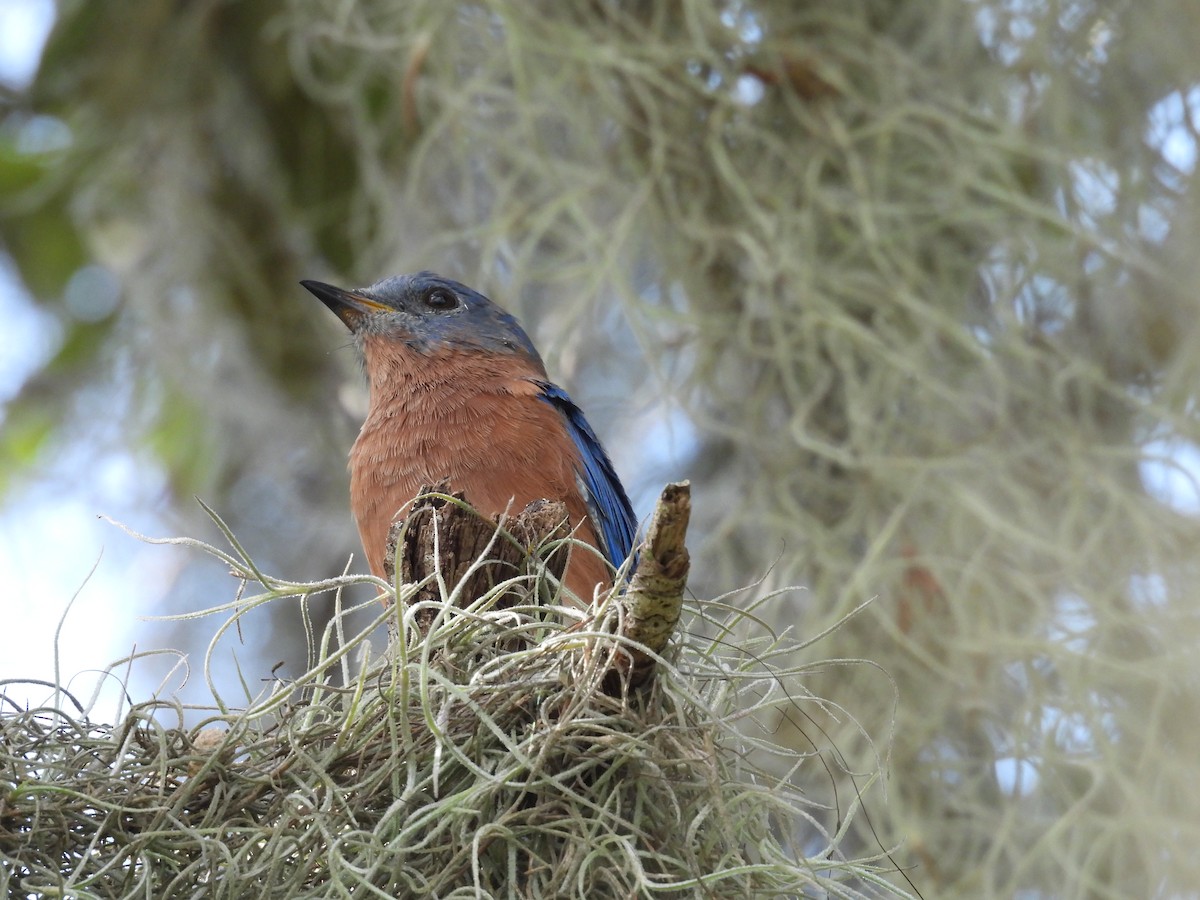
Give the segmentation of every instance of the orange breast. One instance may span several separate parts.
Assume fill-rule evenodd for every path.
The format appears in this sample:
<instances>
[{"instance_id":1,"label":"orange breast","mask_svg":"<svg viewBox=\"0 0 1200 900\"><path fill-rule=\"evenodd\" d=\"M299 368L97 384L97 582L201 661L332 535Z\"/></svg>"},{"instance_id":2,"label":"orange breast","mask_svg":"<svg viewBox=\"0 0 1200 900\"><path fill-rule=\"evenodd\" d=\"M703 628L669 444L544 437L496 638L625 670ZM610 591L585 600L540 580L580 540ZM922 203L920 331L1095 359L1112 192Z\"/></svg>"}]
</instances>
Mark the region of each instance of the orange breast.
<instances>
[{"instance_id":1,"label":"orange breast","mask_svg":"<svg viewBox=\"0 0 1200 900\"><path fill-rule=\"evenodd\" d=\"M446 480L484 515L517 514L530 502L541 498L565 503L577 538L597 547L597 538L577 481L578 452L558 411L539 397L539 388L529 380L546 375L517 355L484 355L455 351L422 355L401 344L370 338L363 344L372 381L368 416L350 454L351 504L372 573L383 578L387 530L423 485ZM610 582L604 561L594 553L572 552L564 579L568 588L586 603L597 585L607 587Z\"/></svg>"}]
</instances>

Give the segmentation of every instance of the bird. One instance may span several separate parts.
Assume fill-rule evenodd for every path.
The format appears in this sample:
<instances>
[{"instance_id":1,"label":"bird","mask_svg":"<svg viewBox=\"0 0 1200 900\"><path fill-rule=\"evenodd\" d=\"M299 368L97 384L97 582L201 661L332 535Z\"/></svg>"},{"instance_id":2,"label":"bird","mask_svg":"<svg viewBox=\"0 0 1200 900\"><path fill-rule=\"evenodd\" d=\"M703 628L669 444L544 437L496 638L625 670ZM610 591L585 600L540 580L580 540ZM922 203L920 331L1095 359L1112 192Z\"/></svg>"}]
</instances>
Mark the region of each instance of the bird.
<instances>
[{"instance_id":1,"label":"bird","mask_svg":"<svg viewBox=\"0 0 1200 900\"><path fill-rule=\"evenodd\" d=\"M463 284L428 271L385 278L365 288L345 289L310 279L299 283L335 313L351 332L369 385L368 415L349 453L350 503L372 574L385 579L386 545L390 524L403 514L422 486L445 482L485 517L518 512L540 498L564 503L574 537L594 547L602 556L573 547L562 583L582 602L592 601L596 590L612 586L611 566L618 569L632 551L637 523L627 493L593 428L565 390L549 380L542 358L516 318L484 295Z\"/></svg>"}]
</instances>

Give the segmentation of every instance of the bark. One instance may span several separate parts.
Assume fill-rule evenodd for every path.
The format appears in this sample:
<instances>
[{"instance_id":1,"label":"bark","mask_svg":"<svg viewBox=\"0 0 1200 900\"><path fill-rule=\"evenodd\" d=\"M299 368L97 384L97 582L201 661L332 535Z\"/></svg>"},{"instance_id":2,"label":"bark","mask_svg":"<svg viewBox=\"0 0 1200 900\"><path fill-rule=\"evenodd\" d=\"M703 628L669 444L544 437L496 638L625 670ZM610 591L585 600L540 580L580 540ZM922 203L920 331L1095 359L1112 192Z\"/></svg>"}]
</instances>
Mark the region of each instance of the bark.
<instances>
[{"instance_id":1,"label":"bark","mask_svg":"<svg viewBox=\"0 0 1200 900\"><path fill-rule=\"evenodd\" d=\"M417 618L426 629L442 596L457 593L457 605L465 606L506 580L532 575L539 559L559 581L564 573L569 545L560 542L569 535L567 508L561 502L536 500L511 519L485 518L466 505L462 492L449 492L445 483L423 488L404 519L394 524L389 534L387 572L392 580L399 562L399 583L421 585L407 600L413 604L430 603L429 612ZM684 482L667 485L659 498L629 584L619 597L621 635L628 642L616 656L604 683L615 691L621 685L636 687L652 676L657 656L664 650L679 620L691 560L685 542L690 513L690 484ZM530 601L527 588L538 582L532 577L497 600L500 608Z\"/></svg>"}]
</instances>

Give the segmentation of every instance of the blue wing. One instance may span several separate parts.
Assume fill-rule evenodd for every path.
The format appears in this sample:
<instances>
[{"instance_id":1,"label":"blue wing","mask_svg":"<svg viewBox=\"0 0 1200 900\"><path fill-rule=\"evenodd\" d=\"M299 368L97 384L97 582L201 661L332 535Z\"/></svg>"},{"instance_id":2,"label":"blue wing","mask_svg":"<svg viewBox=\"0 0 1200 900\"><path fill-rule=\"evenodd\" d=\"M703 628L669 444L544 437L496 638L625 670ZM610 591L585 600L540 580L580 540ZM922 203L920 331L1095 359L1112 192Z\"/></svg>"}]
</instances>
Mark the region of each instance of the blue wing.
<instances>
[{"instance_id":1,"label":"blue wing","mask_svg":"<svg viewBox=\"0 0 1200 900\"><path fill-rule=\"evenodd\" d=\"M580 475L588 510L604 547L600 548L614 566L619 567L629 555L633 548L637 523L630 502L613 466L595 433L580 410L561 387L547 382L537 382L542 390L542 398L561 412L567 425L567 429L579 452L582 468Z\"/></svg>"}]
</instances>

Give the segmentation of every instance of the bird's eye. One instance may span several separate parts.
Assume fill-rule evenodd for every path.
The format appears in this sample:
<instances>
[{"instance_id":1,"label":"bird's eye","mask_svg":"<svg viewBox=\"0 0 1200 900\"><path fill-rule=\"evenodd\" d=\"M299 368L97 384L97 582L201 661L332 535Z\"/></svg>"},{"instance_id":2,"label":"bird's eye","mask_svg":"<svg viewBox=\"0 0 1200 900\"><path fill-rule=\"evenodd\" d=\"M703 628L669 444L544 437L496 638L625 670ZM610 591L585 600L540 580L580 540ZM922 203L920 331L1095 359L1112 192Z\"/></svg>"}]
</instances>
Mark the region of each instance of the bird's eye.
<instances>
[{"instance_id":1,"label":"bird's eye","mask_svg":"<svg viewBox=\"0 0 1200 900\"><path fill-rule=\"evenodd\" d=\"M433 288L426 292L423 299L426 306L435 310L446 310L454 308L458 305L457 297L451 292L444 288Z\"/></svg>"}]
</instances>

